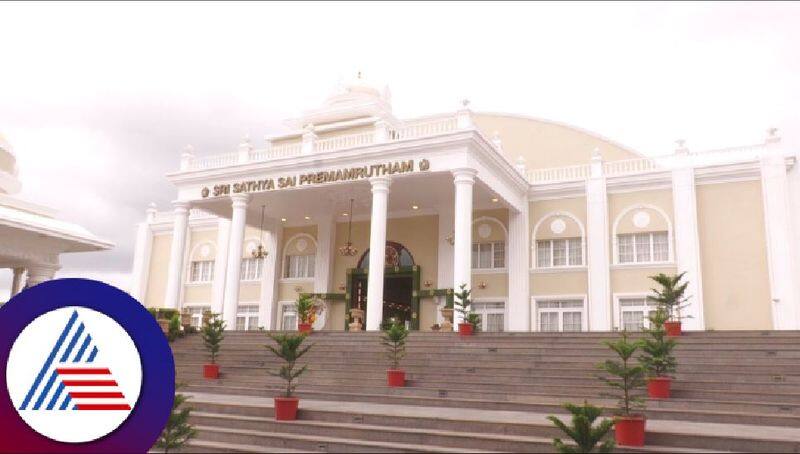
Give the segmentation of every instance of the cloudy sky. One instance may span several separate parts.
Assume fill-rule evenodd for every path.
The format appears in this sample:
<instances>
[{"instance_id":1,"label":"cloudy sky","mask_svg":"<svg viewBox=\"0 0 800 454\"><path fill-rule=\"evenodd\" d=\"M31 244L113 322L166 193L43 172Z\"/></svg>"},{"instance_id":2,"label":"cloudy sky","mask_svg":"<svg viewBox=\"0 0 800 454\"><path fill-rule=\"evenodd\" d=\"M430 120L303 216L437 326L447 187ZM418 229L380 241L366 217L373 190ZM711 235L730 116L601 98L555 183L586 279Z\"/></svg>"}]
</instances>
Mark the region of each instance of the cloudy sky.
<instances>
[{"instance_id":1,"label":"cloudy sky","mask_svg":"<svg viewBox=\"0 0 800 454\"><path fill-rule=\"evenodd\" d=\"M761 142L766 127L780 127L785 141L800 146L800 3L509 4L443 3L322 4L186 3L126 4L0 3L0 130L14 146L20 164L24 198L59 208L62 216L117 244L112 252L62 256L63 274L101 278L125 288L131 268L135 223L141 220L149 201L166 210L175 193L163 175L177 168L182 146L192 143L198 155L231 152L246 133L259 145L265 135L282 131L282 120L321 103L340 81L362 71L370 81L391 86L396 115L405 116L455 110L460 99L469 98L475 110L521 113L580 125L648 154L670 153L675 139L686 139L690 148L700 149ZM0 299L10 276L0 273Z\"/></svg>"}]
</instances>

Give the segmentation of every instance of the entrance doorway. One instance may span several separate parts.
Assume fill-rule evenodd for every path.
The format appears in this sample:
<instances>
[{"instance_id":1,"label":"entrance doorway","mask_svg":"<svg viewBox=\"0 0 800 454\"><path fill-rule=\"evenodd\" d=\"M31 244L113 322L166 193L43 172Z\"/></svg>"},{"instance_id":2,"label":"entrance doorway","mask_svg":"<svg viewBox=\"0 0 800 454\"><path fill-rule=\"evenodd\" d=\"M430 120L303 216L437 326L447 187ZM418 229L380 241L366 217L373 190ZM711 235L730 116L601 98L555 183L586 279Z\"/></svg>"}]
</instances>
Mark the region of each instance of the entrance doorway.
<instances>
[{"instance_id":1,"label":"entrance doorway","mask_svg":"<svg viewBox=\"0 0 800 454\"><path fill-rule=\"evenodd\" d=\"M387 242L386 249L386 267L384 273L383 315L382 327L393 319L400 323L404 324L410 329L419 329L419 304L420 268L414 264L413 258L408 250L399 243ZM358 264L358 268L348 270L348 277L346 299L346 314L350 314L351 308L363 310L366 314L369 256L369 249L362 256ZM350 319L346 316L345 329L349 330Z\"/></svg>"}]
</instances>

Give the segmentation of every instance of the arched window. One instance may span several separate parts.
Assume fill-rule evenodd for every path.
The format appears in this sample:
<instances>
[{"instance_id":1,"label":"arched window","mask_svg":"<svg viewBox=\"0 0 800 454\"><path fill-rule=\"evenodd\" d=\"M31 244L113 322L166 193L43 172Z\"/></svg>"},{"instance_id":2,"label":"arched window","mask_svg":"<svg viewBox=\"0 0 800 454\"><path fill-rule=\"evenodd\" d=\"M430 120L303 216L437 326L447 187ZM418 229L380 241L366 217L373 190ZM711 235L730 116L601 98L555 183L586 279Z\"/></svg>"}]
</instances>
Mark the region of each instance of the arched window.
<instances>
[{"instance_id":1,"label":"arched window","mask_svg":"<svg viewBox=\"0 0 800 454\"><path fill-rule=\"evenodd\" d=\"M571 213L562 211L548 213L534 225L533 234L534 238L532 256L534 267L538 269L553 268L580 267L584 265L585 249L585 230L583 225L577 217Z\"/></svg>"},{"instance_id":2,"label":"arched window","mask_svg":"<svg viewBox=\"0 0 800 454\"><path fill-rule=\"evenodd\" d=\"M614 264L639 264L668 263L673 262L672 225L668 216L661 208L653 205L637 204L627 208L618 215L614 222L612 232L613 236Z\"/></svg>"},{"instance_id":3,"label":"arched window","mask_svg":"<svg viewBox=\"0 0 800 454\"><path fill-rule=\"evenodd\" d=\"M206 284L212 282L214 277L214 267L216 252L216 248L215 244L209 241L204 241L194 246L190 252L189 257L189 266L187 278L187 282L193 284Z\"/></svg>"},{"instance_id":4,"label":"arched window","mask_svg":"<svg viewBox=\"0 0 800 454\"><path fill-rule=\"evenodd\" d=\"M385 267L393 267L397 266L402 267L414 266L415 262L411 253L401 244L396 242L388 241L386 243L385 256ZM360 269L369 269L369 249L367 249L359 260L358 267Z\"/></svg>"},{"instance_id":5,"label":"arched window","mask_svg":"<svg viewBox=\"0 0 800 454\"><path fill-rule=\"evenodd\" d=\"M292 237L285 243L283 259L283 277L287 279L313 279L315 274L315 262L317 243L313 236L305 233L300 233Z\"/></svg>"},{"instance_id":6,"label":"arched window","mask_svg":"<svg viewBox=\"0 0 800 454\"><path fill-rule=\"evenodd\" d=\"M472 254L471 262L472 269L477 271L484 270L496 270L506 268L506 241L508 234L506 227L500 220L492 217L481 217L473 220L472 231Z\"/></svg>"}]
</instances>

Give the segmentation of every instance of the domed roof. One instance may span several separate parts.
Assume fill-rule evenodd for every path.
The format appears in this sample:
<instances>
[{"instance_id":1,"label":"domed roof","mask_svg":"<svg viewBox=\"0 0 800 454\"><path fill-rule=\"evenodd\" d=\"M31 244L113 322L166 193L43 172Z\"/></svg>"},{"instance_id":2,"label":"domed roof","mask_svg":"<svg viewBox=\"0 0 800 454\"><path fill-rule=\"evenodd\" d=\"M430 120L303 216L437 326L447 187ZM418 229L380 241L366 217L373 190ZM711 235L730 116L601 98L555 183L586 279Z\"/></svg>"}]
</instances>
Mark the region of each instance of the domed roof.
<instances>
[{"instance_id":1,"label":"domed roof","mask_svg":"<svg viewBox=\"0 0 800 454\"><path fill-rule=\"evenodd\" d=\"M300 118L290 119L285 122L291 127L302 128L309 124L321 125L368 117L380 117L384 118L391 117L391 101L388 87L380 90L365 80L360 71L355 78L339 85L336 91L325 100L321 107L305 111Z\"/></svg>"},{"instance_id":2,"label":"domed roof","mask_svg":"<svg viewBox=\"0 0 800 454\"><path fill-rule=\"evenodd\" d=\"M560 122L512 114L476 112L473 117L477 126L486 137L491 138L496 134L502 142L502 147L507 159L513 163L521 156L529 169L536 169L589 164L592 156L593 150L597 149L605 161L611 161L640 158L642 155L630 148L590 131Z\"/></svg>"},{"instance_id":3,"label":"domed roof","mask_svg":"<svg viewBox=\"0 0 800 454\"><path fill-rule=\"evenodd\" d=\"M18 173L16 159L11 146L4 137L0 133L0 193L11 194L19 192L21 186L17 177Z\"/></svg>"}]
</instances>

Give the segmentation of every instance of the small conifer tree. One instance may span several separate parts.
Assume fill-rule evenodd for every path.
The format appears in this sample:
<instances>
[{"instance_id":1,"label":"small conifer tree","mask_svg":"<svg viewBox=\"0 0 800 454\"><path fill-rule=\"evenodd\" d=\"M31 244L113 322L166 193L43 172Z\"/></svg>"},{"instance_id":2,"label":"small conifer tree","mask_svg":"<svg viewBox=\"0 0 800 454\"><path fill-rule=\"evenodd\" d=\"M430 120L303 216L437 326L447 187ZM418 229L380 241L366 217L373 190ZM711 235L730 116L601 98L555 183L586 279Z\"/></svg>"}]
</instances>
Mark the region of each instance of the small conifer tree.
<instances>
[{"instance_id":1,"label":"small conifer tree","mask_svg":"<svg viewBox=\"0 0 800 454\"><path fill-rule=\"evenodd\" d=\"M191 412L191 408L184 406L188 398L182 394L176 393L174 399L170 416L164 429L156 442L155 447L163 449L166 454L171 450L179 449L183 447L188 441L196 436L197 432L189 422Z\"/></svg>"},{"instance_id":2,"label":"small conifer tree","mask_svg":"<svg viewBox=\"0 0 800 454\"><path fill-rule=\"evenodd\" d=\"M202 336L204 344L209 353L211 360L211 364L215 364L216 358L220 350L222 342L224 338L225 322L220 318L219 314L212 314L212 315L208 323L203 326L202 331Z\"/></svg>"},{"instance_id":3,"label":"small conifer tree","mask_svg":"<svg viewBox=\"0 0 800 454\"><path fill-rule=\"evenodd\" d=\"M614 424L612 419L604 419L597 425L593 424L602 413L603 409L589 404L585 400L583 406L579 406L569 403L563 405L572 415L571 426L568 426L558 418L554 416L548 416L548 419L574 441L575 445L567 444L558 438L553 440L553 445L559 453L611 453L615 445L614 441L610 439L603 441ZM601 446L597 446L602 441Z\"/></svg>"}]
</instances>

